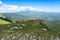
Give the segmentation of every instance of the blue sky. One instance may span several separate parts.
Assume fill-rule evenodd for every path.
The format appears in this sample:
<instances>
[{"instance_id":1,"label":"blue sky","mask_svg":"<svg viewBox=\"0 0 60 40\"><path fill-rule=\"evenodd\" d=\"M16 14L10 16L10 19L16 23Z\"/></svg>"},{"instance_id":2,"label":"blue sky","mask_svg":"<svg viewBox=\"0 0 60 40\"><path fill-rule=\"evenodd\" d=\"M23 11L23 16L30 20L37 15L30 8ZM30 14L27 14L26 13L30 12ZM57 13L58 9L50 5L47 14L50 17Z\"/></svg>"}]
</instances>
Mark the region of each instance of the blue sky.
<instances>
[{"instance_id":1,"label":"blue sky","mask_svg":"<svg viewBox=\"0 0 60 40\"><path fill-rule=\"evenodd\" d=\"M7 5L14 5L14 6L17 6L20 7L21 6L25 8L25 7L31 7L31 8L35 8L35 10L46 11L46 12L60 12L60 0L0 0L2 2L2 4L7 4ZM9 10L9 9L6 9ZM8 7L9 8L9 7Z\"/></svg>"}]
</instances>

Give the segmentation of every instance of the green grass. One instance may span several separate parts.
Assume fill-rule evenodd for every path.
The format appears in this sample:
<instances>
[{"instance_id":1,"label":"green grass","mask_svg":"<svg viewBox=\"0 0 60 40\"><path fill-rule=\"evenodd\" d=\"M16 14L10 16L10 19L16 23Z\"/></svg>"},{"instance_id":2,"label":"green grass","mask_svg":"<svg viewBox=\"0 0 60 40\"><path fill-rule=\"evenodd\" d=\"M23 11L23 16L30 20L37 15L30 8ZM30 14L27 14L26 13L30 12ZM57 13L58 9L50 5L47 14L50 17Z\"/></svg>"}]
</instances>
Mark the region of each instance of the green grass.
<instances>
[{"instance_id":1,"label":"green grass","mask_svg":"<svg viewBox=\"0 0 60 40\"><path fill-rule=\"evenodd\" d=\"M47 21L45 22L48 27L52 30L58 32L60 32L60 21Z\"/></svg>"},{"instance_id":2,"label":"green grass","mask_svg":"<svg viewBox=\"0 0 60 40\"><path fill-rule=\"evenodd\" d=\"M0 24L9 24L11 23L0 19Z\"/></svg>"}]
</instances>

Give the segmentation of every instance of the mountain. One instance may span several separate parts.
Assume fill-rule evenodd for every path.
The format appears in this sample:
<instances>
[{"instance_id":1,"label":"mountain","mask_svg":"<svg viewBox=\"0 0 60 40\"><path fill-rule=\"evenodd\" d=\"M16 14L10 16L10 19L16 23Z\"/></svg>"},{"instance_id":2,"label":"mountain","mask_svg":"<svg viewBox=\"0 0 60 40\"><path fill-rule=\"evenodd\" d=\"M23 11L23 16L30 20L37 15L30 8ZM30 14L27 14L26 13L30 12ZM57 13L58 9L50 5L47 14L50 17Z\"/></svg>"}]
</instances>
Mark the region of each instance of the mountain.
<instances>
[{"instance_id":1,"label":"mountain","mask_svg":"<svg viewBox=\"0 0 60 40\"><path fill-rule=\"evenodd\" d=\"M27 20L30 18L29 16L21 15L17 13L1 13L4 15L8 18L14 21L16 21Z\"/></svg>"},{"instance_id":2,"label":"mountain","mask_svg":"<svg viewBox=\"0 0 60 40\"><path fill-rule=\"evenodd\" d=\"M22 12L17 12L18 14L28 16L32 17L39 18L46 20L52 20L52 21L56 20L60 20L60 13L49 12L45 12L37 11L20 11Z\"/></svg>"},{"instance_id":3,"label":"mountain","mask_svg":"<svg viewBox=\"0 0 60 40\"><path fill-rule=\"evenodd\" d=\"M12 21L4 16L5 15L0 14L0 24L10 24Z\"/></svg>"},{"instance_id":4,"label":"mountain","mask_svg":"<svg viewBox=\"0 0 60 40\"><path fill-rule=\"evenodd\" d=\"M17 12L14 14L18 13L16 14L27 16L32 18L29 19L35 19L33 18L39 19L43 19L48 27L53 30L56 31L60 31L59 27L60 29L60 13L54 12L47 12L35 11L28 11L30 10L26 11Z\"/></svg>"},{"instance_id":5,"label":"mountain","mask_svg":"<svg viewBox=\"0 0 60 40\"><path fill-rule=\"evenodd\" d=\"M39 19L48 20L52 21L56 20L60 20L60 13L51 12L47 12L37 11L25 10L27 11L23 11L11 13L1 13L4 15L8 17L9 18L16 20L27 20L32 18L36 19L34 18Z\"/></svg>"},{"instance_id":6,"label":"mountain","mask_svg":"<svg viewBox=\"0 0 60 40\"><path fill-rule=\"evenodd\" d=\"M36 19L40 19L44 20L44 21L47 25L47 26L53 30L58 31L60 30L59 27L60 29L60 13L48 12L35 11L31 11L27 10L29 11L24 11L12 13L0 13L3 15L12 21L12 22L24 20Z\"/></svg>"}]
</instances>

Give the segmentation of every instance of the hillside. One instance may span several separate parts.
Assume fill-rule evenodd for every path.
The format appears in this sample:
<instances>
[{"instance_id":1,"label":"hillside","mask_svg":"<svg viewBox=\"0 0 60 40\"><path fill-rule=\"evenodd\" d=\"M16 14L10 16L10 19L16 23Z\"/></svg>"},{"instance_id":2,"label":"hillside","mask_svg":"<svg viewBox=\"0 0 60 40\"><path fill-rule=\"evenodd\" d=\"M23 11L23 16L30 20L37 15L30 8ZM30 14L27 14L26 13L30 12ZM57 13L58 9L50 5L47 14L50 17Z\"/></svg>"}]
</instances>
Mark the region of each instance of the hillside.
<instances>
[{"instance_id":1,"label":"hillside","mask_svg":"<svg viewBox=\"0 0 60 40\"><path fill-rule=\"evenodd\" d=\"M10 24L12 21L10 19L6 18L7 17L1 14L0 15L0 25L3 24Z\"/></svg>"},{"instance_id":2,"label":"hillside","mask_svg":"<svg viewBox=\"0 0 60 40\"><path fill-rule=\"evenodd\" d=\"M60 32L60 21L56 20L54 21L45 21L45 22L50 29L56 31L56 32Z\"/></svg>"},{"instance_id":3,"label":"hillside","mask_svg":"<svg viewBox=\"0 0 60 40\"><path fill-rule=\"evenodd\" d=\"M10 22L3 20L0 19L0 24L10 24Z\"/></svg>"},{"instance_id":4,"label":"hillside","mask_svg":"<svg viewBox=\"0 0 60 40\"><path fill-rule=\"evenodd\" d=\"M27 39L27 40L30 40L31 36L33 40L34 37L37 40L41 39L42 40L42 38L44 38L44 40L46 40L47 37L47 40L51 39L50 40L54 40L55 37L58 38L60 34L60 32L59 31L54 31L58 29L55 29L56 27L53 28L53 26L55 25L55 26L58 26L56 24L52 24L57 22L54 22L52 20L51 25L49 21L45 21L45 20L39 18L39 19L36 19L34 18L33 17L31 18L31 17L28 17L28 18L26 16L20 16L20 15L19 16L17 14L14 14L14 15L10 14L9 15L6 14L6 15L4 14L5 17L3 17L2 16L0 17L0 24L4 24L4 25L0 25L0 34L1 34L0 39L4 39L5 40L6 39L6 40L10 40L11 39L11 40L15 40L16 39L16 40L20 40L21 39L22 40L22 39ZM26 20L25 17L30 20ZM21 18L25 20L20 21L21 20ZM16 21L13 23L13 21ZM14 39L13 37L15 37ZM13 21L10 20L13 20ZM4 38L1 38L4 37ZM13 19L13 18L15 18ZM15 20L15 19L17 19ZM17 16L16 16L17 15ZM14 16L14 17L13 16ZM13 18L12 18L13 17ZM12 23L11 23L12 22ZM54 29L55 29L55 30ZM58 36L58 37L57 37ZM13 38L13 39L12 38Z\"/></svg>"},{"instance_id":5,"label":"hillside","mask_svg":"<svg viewBox=\"0 0 60 40\"><path fill-rule=\"evenodd\" d=\"M1 25L0 30L1 28L1 32L3 29L3 31L7 30L10 31L10 30L15 32L19 30L19 32L22 31L24 33L29 33L33 32L37 33L44 32L50 32L52 30L50 29L49 28L42 20L38 19L33 19L35 20L30 20L24 21L20 22L22 21L17 21L14 23L9 24L5 25ZM5 26L5 27L4 28L4 26Z\"/></svg>"},{"instance_id":6,"label":"hillside","mask_svg":"<svg viewBox=\"0 0 60 40\"><path fill-rule=\"evenodd\" d=\"M32 37L32 40L33 38L38 40L38 39L41 39L44 38L46 40L46 38L48 38L48 40L50 39L51 40L51 37L52 37L52 40L53 40L54 38L58 36L59 37L58 35L60 34L60 33L55 32L48 27L47 24L44 23L45 22L39 19L34 19L34 20L27 20L27 21L22 21L21 23L20 21L17 21L14 23L3 25L0 26L0 34L2 35L0 37L2 39L2 37L5 37L3 38L4 40L6 39L6 40L9 39L9 40L12 39L12 40L15 40L15 39L18 40L18 39L23 39L23 38L29 40ZM16 37L16 38L12 39L13 37ZM13 35L11 36L11 35ZM4 38L6 38L4 39ZM7 37L8 37L8 38Z\"/></svg>"},{"instance_id":7,"label":"hillside","mask_svg":"<svg viewBox=\"0 0 60 40\"><path fill-rule=\"evenodd\" d=\"M60 21L59 21L60 19L59 19L59 13L58 14L56 13L54 14L54 13L36 12L36 13L35 12L32 12L32 14L30 14L31 11L28 12L29 14L27 14L27 12L17 12L17 13L2 13L2 15L4 15L5 17L8 17L3 20L10 22L12 21L12 22L15 22L15 21L22 21L22 20L26 21L26 20L32 20L32 19L41 19L45 21L46 25L48 25L49 28L52 30L54 30L54 31L59 31L60 29L59 29L60 28ZM35 17L34 17L35 14ZM40 14L39 13L40 13ZM45 14L44 13L45 13ZM23 14L23 15L22 14ZM28 16L29 15L29 16ZM33 15L33 16L32 15ZM41 16L40 15L41 15ZM6 20L7 19L7 20ZM30 25L31 26L31 25Z\"/></svg>"}]
</instances>

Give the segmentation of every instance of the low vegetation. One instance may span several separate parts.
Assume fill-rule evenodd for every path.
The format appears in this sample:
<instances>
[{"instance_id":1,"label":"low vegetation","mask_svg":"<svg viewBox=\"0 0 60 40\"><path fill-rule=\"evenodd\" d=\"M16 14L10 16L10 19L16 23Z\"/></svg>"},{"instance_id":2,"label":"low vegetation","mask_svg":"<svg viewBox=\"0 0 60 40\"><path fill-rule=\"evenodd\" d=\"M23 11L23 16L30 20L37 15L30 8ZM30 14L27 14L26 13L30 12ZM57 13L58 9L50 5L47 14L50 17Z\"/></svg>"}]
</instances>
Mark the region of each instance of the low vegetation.
<instances>
[{"instance_id":1,"label":"low vegetation","mask_svg":"<svg viewBox=\"0 0 60 40\"><path fill-rule=\"evenodd\" d=\"M36 19L35 20L31 20L23 21L16 21L13 23L14 22L11 23L0 25L0 39L3 40L1 39L6 40L25 40L23 39L28 40L34 40L32 39L39 40L54 40L58 38L59 40L60 35L59 37L60 33L58 32L56 32L50 29L47 25L47 24L44 23L44 20ZM6 22L5 21L5 23L6 23Z\"/></svg>"}]
</instances>

